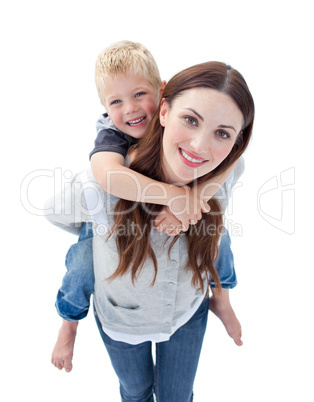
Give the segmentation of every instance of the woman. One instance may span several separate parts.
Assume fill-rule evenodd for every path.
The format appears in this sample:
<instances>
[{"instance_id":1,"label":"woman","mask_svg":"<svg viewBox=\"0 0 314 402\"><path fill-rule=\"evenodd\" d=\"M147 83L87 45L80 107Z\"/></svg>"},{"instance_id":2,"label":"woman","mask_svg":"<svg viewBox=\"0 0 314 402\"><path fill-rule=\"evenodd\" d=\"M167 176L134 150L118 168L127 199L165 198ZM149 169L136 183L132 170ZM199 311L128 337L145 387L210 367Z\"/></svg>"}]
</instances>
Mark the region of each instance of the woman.
<instances>
[{"instance_id":1,"label":"woman","mask_svg":"<svg viewBox=\"0 0 314 402\"><path fill-rule=\"evenodd\" d=\"M223 224L220 204L214 198L209 201L211 212L203 215L202 219L184 234L176 236L170 244L168 235L153 230L152 223L160 207L120 200L102 191L97 184L90 170L75 178L70 192L65 195L65 210L69 213L48 218L71 231L76 224L92 220L94 232L93 243L95 279L94 303L97 325L119 379L122 401L153 401L153 387L159 402L187 402L193 399L193 385L207 320L209 282L213 282L212 310L219 316L230 331L239 331L240 327L228 300L228 291L221 288L219 276L213 264L217 256ZM254 115L254 102L245 81L237 71L222 63L212 62L193 66L174 76L165 87L160 108L153 119L149 132L130 155L132 161L130 168L154 179L172 184L193 186L197 179L199 184L223 172L240 157L248 145L252 131ZM151 351L151 342L156 342L156 367L154 367ZM225 311L221 311L222 304L229 306Z\"/></svg>"}]
</instances>

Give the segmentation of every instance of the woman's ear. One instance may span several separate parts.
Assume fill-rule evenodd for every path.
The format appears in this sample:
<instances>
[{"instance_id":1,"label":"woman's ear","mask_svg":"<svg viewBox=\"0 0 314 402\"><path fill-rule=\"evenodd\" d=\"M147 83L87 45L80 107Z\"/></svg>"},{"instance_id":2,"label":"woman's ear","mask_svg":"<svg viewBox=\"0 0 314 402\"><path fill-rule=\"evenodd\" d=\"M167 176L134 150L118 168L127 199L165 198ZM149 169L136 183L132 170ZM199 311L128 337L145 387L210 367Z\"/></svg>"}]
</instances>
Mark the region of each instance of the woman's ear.
<instances>
[{"instance_id":1,"label":"woman's ear","mask_svg":"<svg viewBox=\"0 0 314 402\"><path fill-rule=\"evenodd\" d=\"M163 98L161 102L160 111L159 115L160 123L163 127L165 127L165 123L166 117L168 110L168 105L165 99Z\"/></svg>"}]
</instances>

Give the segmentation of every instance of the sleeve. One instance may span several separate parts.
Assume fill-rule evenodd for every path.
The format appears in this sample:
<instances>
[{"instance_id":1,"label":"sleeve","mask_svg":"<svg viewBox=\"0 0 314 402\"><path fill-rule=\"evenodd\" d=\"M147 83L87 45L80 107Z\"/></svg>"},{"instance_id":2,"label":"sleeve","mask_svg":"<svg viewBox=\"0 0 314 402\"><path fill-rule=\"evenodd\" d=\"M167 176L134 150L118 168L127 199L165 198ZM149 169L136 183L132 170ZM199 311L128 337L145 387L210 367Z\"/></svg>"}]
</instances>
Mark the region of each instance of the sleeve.
<instances>
[{"instance_id":1,"label":"sleeve","mask_svg":"<svg viewBox=\"0 0 314 402\"><path fill-rule=\"evenodd\" d=\"M84 186L81 179L81 174L78 174L73 177L71 181L64 184L63 192L54 194L45 204L46 214L45 216L50 223L75 235L79 235L83 223L90 220L90 215L88 213L84 195L83 197Z\"/></svg>"},{"instance_id":2,"label":"sleeve","mask_svg":"<svg viewBox=\"0 0 314 402\"><path fill-rule=\"evenodd\" d=\"M220 203L221 207L224 213L226 211L229 201L232 195L232 191L235 185L239 180L239 179L243 173L245 168L244 160L242 156L241 156L237 165L228 178L220 190L218 190L215 196L215 197Z\"/></svg>"},{"instance_id":3,"label":"sleeve","mask_svg":"<svg viewBox=\"0 0 314 402\"><path fill-rule=\"evenodd\" d=\"M126 156L130 147L138 142L138 140L122 132L115 127L109 117L105 114L100 117L96 124L97 136L95 141L95 145L94 149L90 152L89 159L95 153L104 151L115 152L120 154L124 157Z\"/></svg>"}]
</instances>

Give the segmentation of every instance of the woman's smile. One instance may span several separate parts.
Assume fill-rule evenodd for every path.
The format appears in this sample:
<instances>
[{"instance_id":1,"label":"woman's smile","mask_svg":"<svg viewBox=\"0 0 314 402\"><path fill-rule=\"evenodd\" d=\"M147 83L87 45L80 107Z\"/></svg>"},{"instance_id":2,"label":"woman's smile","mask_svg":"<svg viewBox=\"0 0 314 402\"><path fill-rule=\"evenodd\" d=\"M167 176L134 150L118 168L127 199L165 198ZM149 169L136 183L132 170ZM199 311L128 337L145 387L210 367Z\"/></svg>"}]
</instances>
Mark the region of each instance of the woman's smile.
<instances>
[{"instance_id":1,"label":"woman's smile","mask_svg":"<svg viewBox=\"0 0 314 402\"><path fill-rule=\"evenodd\" d=\"M200 165L205 163L209 161L207 160L202 158L190 152L179 147L178 149L179 153L180 156L183 162L184 163L188 166L193 167L199 167Z\"/></svg>"}]
</instances>

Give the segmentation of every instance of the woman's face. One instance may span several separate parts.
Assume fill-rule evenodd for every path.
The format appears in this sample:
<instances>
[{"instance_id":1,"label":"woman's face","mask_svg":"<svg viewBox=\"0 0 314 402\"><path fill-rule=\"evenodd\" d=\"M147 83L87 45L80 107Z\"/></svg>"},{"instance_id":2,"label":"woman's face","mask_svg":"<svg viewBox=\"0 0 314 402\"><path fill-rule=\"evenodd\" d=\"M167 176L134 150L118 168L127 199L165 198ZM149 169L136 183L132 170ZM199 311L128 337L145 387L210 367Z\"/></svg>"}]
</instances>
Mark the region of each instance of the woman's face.
<instances>
[{"instance_id":1,"label":"woman's face","mask_svg":"<svg viewBox=\"0 0 314 402\"><path fill-rule=\"evenodd\" d=\"M229 154L241 130L243 122L243 115L231 97L216 90L204 88L194 88L183 92L173 101L171 109L165 100L162 104L160 114L160 123L165 127L163 139L163 169L168 183L186 184L214 170Z\"/></svg>"}]
</instances>

